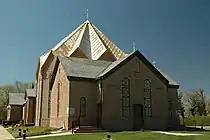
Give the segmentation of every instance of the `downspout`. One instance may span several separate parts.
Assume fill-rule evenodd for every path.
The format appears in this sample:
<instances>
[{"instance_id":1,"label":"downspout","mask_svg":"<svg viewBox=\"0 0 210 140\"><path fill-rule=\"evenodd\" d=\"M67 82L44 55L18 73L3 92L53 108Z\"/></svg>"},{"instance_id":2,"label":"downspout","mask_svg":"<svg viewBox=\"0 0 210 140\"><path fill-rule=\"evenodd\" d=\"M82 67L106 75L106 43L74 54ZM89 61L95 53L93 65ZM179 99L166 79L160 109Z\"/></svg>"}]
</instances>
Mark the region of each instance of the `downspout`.
<instances>
[{"instance_id":1,"label":"downspout","mask_svg":"<svg viewBox=\"0 0 210 140\"><path fill-rule=\"evenodd\" d=\"M99 81L100 87L101 99L101 101L100 101L102 105L103 101L103 88L102 81L101 77Z\"/></svg>"},{"instance_id":2,"label":"downspout","mask_svg":"<svg viewBox=\"0 0 210 140\"><path fill-rule=\"evenodd\" d=\"M101 103L100 107L101 105L100 119L101 119L100 122L101 127L103 127L103 123L102 121L103 119L102 118L103 114L102 116L103 112L103 89L102 78L100 78L99 80L100 88L101 98L100 105Z\"/></svg>"}]
</instances>

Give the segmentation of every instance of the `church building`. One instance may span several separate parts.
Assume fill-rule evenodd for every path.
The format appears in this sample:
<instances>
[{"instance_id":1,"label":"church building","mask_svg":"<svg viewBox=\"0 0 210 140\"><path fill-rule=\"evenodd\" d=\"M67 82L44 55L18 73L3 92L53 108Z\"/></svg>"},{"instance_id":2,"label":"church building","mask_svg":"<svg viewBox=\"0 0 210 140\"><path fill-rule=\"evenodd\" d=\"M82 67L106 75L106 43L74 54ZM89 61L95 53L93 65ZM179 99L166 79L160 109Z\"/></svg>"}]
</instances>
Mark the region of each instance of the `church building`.
<instances>
[{"instance_id":1,"label":"church building","mask_svg":"<svg viewBox=\"0 0 210 140\"><path fill-rule=\"evenodd\" d=\"M109 130L116 130L151 129L162 129L175 127L179 125L179 119L176 113L178 105L178 91L179 85L175 82L167 75L148 61L148 59L143 56L141 52L137 50L130 53L125 53L111 41L93 24L87 20L70 34L62 40L48 52L40 57L36 74L37 91L36 104L36 113L35 126L63 127L69 130L76 121L79 126L93 126Z\"/></svg>"}]
</instances>

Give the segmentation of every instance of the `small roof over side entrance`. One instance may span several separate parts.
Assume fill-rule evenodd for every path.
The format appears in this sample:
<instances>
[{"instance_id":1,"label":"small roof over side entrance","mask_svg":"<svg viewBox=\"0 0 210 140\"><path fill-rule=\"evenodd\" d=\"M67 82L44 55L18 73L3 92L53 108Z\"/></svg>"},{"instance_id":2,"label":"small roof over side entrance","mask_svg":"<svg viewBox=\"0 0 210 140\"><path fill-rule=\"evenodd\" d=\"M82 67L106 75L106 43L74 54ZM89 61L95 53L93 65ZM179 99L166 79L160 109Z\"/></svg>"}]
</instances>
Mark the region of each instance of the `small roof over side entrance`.
<instances>
[{"instance_id":1,"label":"small roof over side entrance","mask_svg":"<svg viewBox=\"0 0 210 140\"><path fill-rule=\"evenodd\" d=\"M25 98L24 100L25 94L26 93L9 93L9 105L23 105L25 102Z\"/></svg>"},{"instance_id":2,"label":"small roof over side entrance","mask_svg":"<svg viewBox=\"0 0 210 140\"><path fill-rule=\"evenodd\" d=\"M29 97L36 97L36 93L35 89L26 89L26 96Z\"/></svg>"}]
</instances>

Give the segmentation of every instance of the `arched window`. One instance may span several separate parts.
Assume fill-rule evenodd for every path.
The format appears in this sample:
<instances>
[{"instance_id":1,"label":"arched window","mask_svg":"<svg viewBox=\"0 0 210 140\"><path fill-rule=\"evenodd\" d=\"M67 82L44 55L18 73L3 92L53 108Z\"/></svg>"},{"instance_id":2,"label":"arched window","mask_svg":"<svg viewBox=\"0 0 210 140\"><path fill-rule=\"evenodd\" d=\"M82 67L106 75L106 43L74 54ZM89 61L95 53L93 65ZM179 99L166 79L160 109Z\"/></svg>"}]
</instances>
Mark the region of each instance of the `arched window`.
<instances>
[{"instance_id":1,"label":"arched window","mask_svg":"<svg viewBox=\"0 0 210 140\"><path fill-rule=\"evenodd\" d=\"M151 90L151 83L147 78L144 82L144 105L145 113L146 117L152 117L152 105Z\"/></svg>"},{"instance_id":2,"label":"arched window","mask_svg":"<svg viewBox=\"0 0 210 140\"><path fill-rule=\"evenodd\" d=\"M57 117L59 117L60 109L60 96L61 84L62 83L58 82L58 86L57 97Z\"/></svg>"},{"instance_id":3,"label":"arched window","mask_svg":"<svg viewBox=\"0 0 210 140\"><path fill-rule=\"evenodd\" d=\"M86 115L86 98L85 97L81 97L80 100L80 117L85 117Z\"/></svg>"},{"instance_id":4,"label":"arched window","mask_svg":"<svg viewBox=\"0 0 210 140\"><path fill-rule=\"evenodd\" d=\"M51 91L50 87L52 76L52 72L50 75L49 73L48 80L48 86L49 90L48 97L48 118L50 118L51 102Z\"/></svg>"},{"instance_id":5,"label":"arched window","mask_svg":"<svg viewBox=\"0 0 210 140\"><path fill-rule=\"evenodd\" d=\"M122 81L121 87L122 91L122 117L129 117L130 115L130 82L129 78L125 77Z\"/></svg>"}]
</instances>

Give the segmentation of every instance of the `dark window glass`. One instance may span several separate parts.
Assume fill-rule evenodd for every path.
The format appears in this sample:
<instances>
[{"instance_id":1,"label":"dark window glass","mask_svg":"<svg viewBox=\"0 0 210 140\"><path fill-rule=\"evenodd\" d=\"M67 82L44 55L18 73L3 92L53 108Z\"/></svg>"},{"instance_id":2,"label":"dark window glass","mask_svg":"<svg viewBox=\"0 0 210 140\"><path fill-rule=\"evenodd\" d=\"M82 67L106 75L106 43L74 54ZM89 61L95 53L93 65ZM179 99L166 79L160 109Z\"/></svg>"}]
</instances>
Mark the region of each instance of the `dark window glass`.
<instances>
[{"instance_id":1,"label":"dark window glass","mask_svg":"<svg viewBox=\"0 0 210 140\"><path fill-rule=\"evenodd\" d=\"M60 95L61 83L59 81L58 86L57 99L57 117L59 117L60 109Z\"/></svg>"},{"instance_id":2,"label":"dark window glass","mask_svg":"<svg viewBox=\"0 0 210 140\"><path fill-rule=\"evenodd\" d=\"M48 78L48 82L49 86L48 84L49 88L48 99L48 118L50 118L51 102L51 92L50 87L52 76L52 74L50 74Z\"/></svg>"},{"instance_id":3,"label":"dark window glass","mask_svg":"<svg viewBox=\"0 0 210 140\"><path fill-rule=\"evenodd\" d=\"M144 104L145 116L148 117L152 117L152 105L151 90L151 83L147 78L144 82Z\"/></svg>"},{"instance_id":4,"label":"dark window glass","mask_svg":"<svg viewBox=\"0 0 210 140\"><path fill-rule=\"evenodd\" d=\"M122 117L129 117L130 115L130 81L126 76L122 81L121 87L122 91Z\"/></svg>"}]
</instances>

